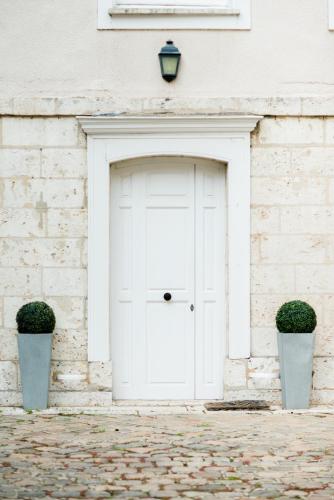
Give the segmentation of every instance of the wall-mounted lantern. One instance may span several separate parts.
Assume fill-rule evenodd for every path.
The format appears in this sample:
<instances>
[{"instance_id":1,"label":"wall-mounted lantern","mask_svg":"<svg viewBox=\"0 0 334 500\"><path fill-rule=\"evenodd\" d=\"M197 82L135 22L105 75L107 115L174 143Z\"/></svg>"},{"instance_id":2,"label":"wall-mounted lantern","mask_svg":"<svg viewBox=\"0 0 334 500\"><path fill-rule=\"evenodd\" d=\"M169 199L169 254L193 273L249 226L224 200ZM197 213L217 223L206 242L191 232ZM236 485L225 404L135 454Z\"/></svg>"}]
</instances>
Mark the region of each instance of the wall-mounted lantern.
<instances>
[{"instance_id":1,"label":"wall-mounted lantern","mask_svg":"<svg viewBox=\"0 0 334 500\"><path fill-rule=\"evenodd\" d=\"M181 54L178 49L178 48L174 46L173 41L168 40L165 46L161 48L159 55L160 64L162 77L168 82L170 82L176 78L178 71Z\"/></svg>"}]
</instances>

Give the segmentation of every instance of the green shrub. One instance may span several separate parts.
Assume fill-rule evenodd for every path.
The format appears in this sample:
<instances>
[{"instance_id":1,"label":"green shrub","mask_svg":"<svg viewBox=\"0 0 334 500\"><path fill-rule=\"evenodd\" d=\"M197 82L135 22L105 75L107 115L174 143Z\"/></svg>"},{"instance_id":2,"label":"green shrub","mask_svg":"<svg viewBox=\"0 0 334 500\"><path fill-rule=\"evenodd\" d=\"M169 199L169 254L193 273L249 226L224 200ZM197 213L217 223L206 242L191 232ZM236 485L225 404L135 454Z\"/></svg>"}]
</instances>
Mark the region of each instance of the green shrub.
<instances>
[{"instance_id":1,"label":"green shrub","mask_svg":"<svg viewBox=\"0 0 334 500\"><path fill-rule=\"evenodd\" d=\"M20 308L17 314L16 319L19 333L52 333L55 327L56 320L52 308L44 302L35 301L24 305Z\"/></svg>"},{"instance_id":2,"label":"green shrub","mask_svg":"<svg viewBox=\"0 0 334 500\"><path fill-rule=\"evenodd\" d=\"M314 310L308 303L297 300L283 304L278 311L276 317L276 324L279 331L285 333L312 333L317 325L317 318Z\"/></svg>"}]
</instances>

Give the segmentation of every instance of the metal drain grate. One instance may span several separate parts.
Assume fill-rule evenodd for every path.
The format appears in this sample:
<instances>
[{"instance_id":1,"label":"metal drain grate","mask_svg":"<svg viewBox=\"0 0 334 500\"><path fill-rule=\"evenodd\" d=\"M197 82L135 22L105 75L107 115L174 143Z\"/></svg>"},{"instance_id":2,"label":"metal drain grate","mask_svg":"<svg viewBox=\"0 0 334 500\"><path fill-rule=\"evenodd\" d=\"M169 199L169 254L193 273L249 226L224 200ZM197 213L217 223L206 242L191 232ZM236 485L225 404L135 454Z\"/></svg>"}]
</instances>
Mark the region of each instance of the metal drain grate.
<instances>
[{"instance_id":1,"label":"metal drain grate","mask_svg":"<svg viewBox=\"0 0 334 500\"><path fill-rule=\"evenodd\" d=\"M207 403L203 406L205 406L206 410L211 411L232 410L230 411L237 410L269 410L270 406L267 401L261 400L241 400L239 401L231 401L217 402Z\"/></svg>"}]
</instances>

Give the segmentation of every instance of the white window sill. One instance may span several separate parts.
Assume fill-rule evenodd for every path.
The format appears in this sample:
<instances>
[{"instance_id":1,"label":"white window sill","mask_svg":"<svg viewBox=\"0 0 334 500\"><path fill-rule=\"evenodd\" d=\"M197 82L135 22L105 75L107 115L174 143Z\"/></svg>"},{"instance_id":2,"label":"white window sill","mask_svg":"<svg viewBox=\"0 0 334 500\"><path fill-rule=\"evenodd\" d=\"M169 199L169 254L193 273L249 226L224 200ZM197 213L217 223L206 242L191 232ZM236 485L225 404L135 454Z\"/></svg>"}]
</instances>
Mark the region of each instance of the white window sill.
<instances>
[{"instance_id":1,"label":"white window sill","mask_svg":"<svg viewBox=\"0 0 334 500\"><path fill-rule=\"evenodd\" d=\"M189 7L185 8L181 7L134 7L114 7L108 10L109 16L148 15L174 15L207 16L214 16L218 15L229 16L240 16L240 11L238 10L221 8L214 7L210 8L194 7Z\"/></svg>"},{"instance_id":2,"label":"white window sill","mask_svg":"<svg viewBox=\"0 0 334 500\"><path fill-rule=\"evenodd\" d=\"M98 29L103 30L159 30L168 29L185 30L189 29L196 30L249 30L251 26L251 0L234 0L233 4L233 8L221 7L219 5L202 5L196 6L188 5L182 5L182 0L175 0L175 5L168 6L150 5L136 5L135 0L133 4L125 5L115 5L115 0L97 0L98 4Z\"/></svg>"}]
</instances>

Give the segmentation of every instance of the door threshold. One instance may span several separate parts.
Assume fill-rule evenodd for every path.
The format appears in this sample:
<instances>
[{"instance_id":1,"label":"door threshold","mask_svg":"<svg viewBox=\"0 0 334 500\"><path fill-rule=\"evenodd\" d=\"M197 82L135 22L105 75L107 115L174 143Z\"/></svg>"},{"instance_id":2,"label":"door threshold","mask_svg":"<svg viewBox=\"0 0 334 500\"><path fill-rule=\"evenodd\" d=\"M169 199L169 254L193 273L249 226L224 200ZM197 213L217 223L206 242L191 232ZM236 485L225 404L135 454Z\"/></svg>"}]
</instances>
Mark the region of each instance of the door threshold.
<instances>
[{"instance_id":1,"label":"door threshold","mask_svg":"<svg viewBox=\"0 0 334 500\"><path fill-rule=\"evenodd\" d=\"M206 403L213 403L221 400L215 399L113 399L113 405L122 406L182 406L184 405L189 406L200 406Z\"/></svg>"},{"instance_id":2,"label":"door threshold","mask_svg":"<svg viewBox=\"0 0 334 500\"><path fill-rule=\"evenodd\" d=\"M204 414L206 411L204 404L208 402L213 402L217 400L113 400L112 408L112 412L118 414L135 414L140 416L151 415L168 415L175 414L173 415L192 414Z\"/></svg>"},{"instance_id":3,"label":"door threshold","mask_svg":"<svg viewBox=\"0 0 334 500\"><path fill-rule=\"evenodd\" d=\"M142 407L149 407L149 406L153 407L157 406L161 407L178 406L185 406L190 407L188 406L198 407L203 406L205 403L219 401L217 400L132 400L126 399L128 400L113 400L113 405L121 407L125 406Z\"/></svg>"}]
</instances>

